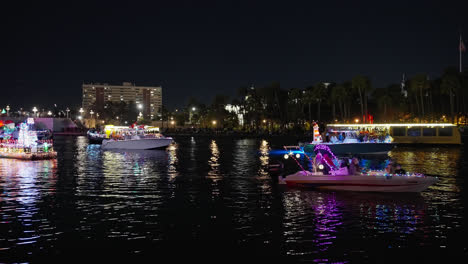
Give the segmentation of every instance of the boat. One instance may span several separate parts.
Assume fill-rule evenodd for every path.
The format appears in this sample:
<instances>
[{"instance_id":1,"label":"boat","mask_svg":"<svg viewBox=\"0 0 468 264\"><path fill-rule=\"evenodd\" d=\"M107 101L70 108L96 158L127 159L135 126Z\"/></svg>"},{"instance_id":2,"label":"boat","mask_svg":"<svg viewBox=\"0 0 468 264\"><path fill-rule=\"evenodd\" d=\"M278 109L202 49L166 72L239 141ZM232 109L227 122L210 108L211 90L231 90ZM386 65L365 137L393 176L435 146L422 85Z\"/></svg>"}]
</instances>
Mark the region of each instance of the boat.
<instances>
[{"instance_id":1,"label":"boat","mask_svg":"<svg viewBox=\"0 0 468 264\"><path fill-rule=\"evenodd\" d=\"M297 163L301 169L296 173L285 176L278 176L278 183L293 187L300 187L340 191L373 192L419 192L423 191L438 181L438 177L428 176L418 173L412 173L408 172L396 173L390 173L384 170L371 170L355 173L351 173L347 166L337 158L327 145L317 145L315 148L316 156L312 159L304 153L310 160L312 167L311 171L306 169L296 160ZM285 154L285 158L291 157L295 160L297 156L290 154ZM292 148L293 146L285 146L285 148ZM299 145L295 148L299 149Z\"/></svg>"},{"instance_id":2,"label":"boat","mask_svg":"<svg viewBox=\"0 0 468 264\"><path fill-rule=\"evenodd\" d=\"M357 134L365 131L380 131L388 135L393 139L392 143L398 145L406 145L410 144L425 145L423 144L432 145L462 145L461 134L459 129L456 125L449 123L393 123L371 124L328 124L326 129L332 130L342 130L355 131Z\"/></svg>"},{"instance_id":3,"label":"boat","mask_svg":"<svg viewBox=\"0 0 468 264\"><path fill-rule=\"evenodd\" d=\"M100 133L98 131L94 130L88 130L87 132L87 136L89 144L102 144L102 141L106 138L106 134Z\"/></svg>"},{"instance_id":4,"label":"boat","mask_svg":"<svg viewBox=\"0 0 468 264\"><path fill-rule=\"evenodd\" d=\"M9 131L3 135L2 140L0 140L0 158L8 158L26 160L36 160L53 159L57 158L57 152L53 148L53 139L38 139L38 131L33 129L34 120L29 117L27 122L20 123L17 127L13 125L3 131ZM18 134L17 138L13 135L17 133Z\"/></svg>"},{"instance_id":5,"label":"boat","mask_svg":"<svg viewBox=\"0 0 468 264\"><path fill-rule=\"evenodd\" d=\"M357 130L352 130L347 127L335 127L331 128L327 127L325 133L328 139L323 139L319 132L319 128L317 124L314 124L314 137L312 142L304 143L299 143L305 153L313 153L314 147L317 145L326 145L337 155L349 155L386 154L397 146L392 142L393 138L387 134L378 129L372 130L367 130L365 134Z\"/></svg>"},{"instance_id":6,"label":"boat","mask_svg":"<svg viewBox=\"0 0 468 264\"><path fill-rule=\"evenodd\" d=\"M102 149L123 149L138 150L161 149L165 148L170 145L173 141L172 137L166 137L159 132L159 128L153 127L144 126L136 127L124 127L106 126L105 130L108 138L102 140Z\"/></svg>"},{"instance_id":7,"label":"boat","mask_svg":"<svg viewBox=\"0 0 468 264\"><path fill-rule=\"evenodd\" d=\"M433 184L437 182L437 177L427 176L420 174L390 174L380 171L371 171L363 175L324 175L319 172L316 173L308 171L298 171L297 173L289 175L284 178L280 176L279 181L288 186L312 188L340 191L380 192L419 192L423 191Z\"/></svg>"}]
</instances>

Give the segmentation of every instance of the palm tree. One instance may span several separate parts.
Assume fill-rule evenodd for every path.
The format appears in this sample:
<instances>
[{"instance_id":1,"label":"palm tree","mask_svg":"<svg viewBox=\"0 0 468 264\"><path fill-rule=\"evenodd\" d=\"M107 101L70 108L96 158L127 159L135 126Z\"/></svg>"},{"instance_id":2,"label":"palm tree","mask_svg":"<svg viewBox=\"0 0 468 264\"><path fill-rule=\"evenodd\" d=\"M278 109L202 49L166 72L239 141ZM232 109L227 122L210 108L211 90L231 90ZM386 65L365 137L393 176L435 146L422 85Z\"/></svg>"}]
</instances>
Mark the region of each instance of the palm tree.
<instances>
[{"instance_id":1,"label":"palm tree","mask_svg":"<svg viewBox=\"0 0 468 264\"><path fill-rule=\"evenodd\" d=\"M461 87L461 83L455 71L455 73L448 71L446 71L443 76L442 78L441 85L441 93L449 95L450 103L450 114L452 118L455 118L454 103L454 95L457 94Z\"/></svg>"},{"instance_id":2,"label":"palm tree","mask_svg":"<svg viewBox=\"0 0 468 264\"><path fill-rule=\"evenodd\" d=\"M297 124L300 118L301 119L302 117L301 112L303 108L303 104L302 91L298 89L294 88L293 88L289 90L288 95L288 110L287 115L289 120L294 120L294 123Z\"/></svg>"},{"instance_id":3,"label":"palm tree","mask_svg":"<svg viewBox=\"0 0 468 264\"><path fill-rule=\"evenodd\" d=\"M427 79L427 75L423 74L418 74L413 77L410 81L410 89L415 96L418 107L419 108L420 107L421 118L424 118L425 114L424 107L424 98L423 94L425 94L425 92L429 87L429 83ZM418 93L419 95L419 100L418 97ZM420 100L419 102L417 101Z\"/></svg>"},{"instance_id":4,"label":"palm tree","mask_svg":"<svg viewBox=\"0 0 468 264\"><path fill-rule=\"evenodd\" d=\"M352 84L352 89L356 90L358 93L360 102L361 110L361 115L363 118L363 122L366 123L367 110L367 93L370 88L370 82L368 78L360 75L358 75L352 79L351 86ZM366 109L364 109L364 105L365 107Z\"/></svg>"},{"instance_id":5,"label":"palm tree","mask_svg":"<svg viewBox=\"0 0 468 264\"><path fill-rule=\"evenodd\" d=\"M321 103L325 97L327 92L327 89L325 84L323 83L318 83L314 88L312 91L313 95L314 98L317 103L317 120L320 121L321 113Z\"/></svg>"},{"instance_id":6,"label":"palm tree","mask_svg":"<svg viewBox=\"0 0 468 264\"><path fill-rule=\"evenodd\" d=\"M308 104L308 117L309 122L312 122L311 111L311 103L313 103L315 99L313 92L314 87L312 86L310 86L304 90L303 93L303 99L306 104Z\"/></svg>"},{"instance_id":7,"label":"palm tree","mask_svg":"<svg viewBox=\"0 0 468 264\"><path fill-rule=\"evenodd\" d=\"M391 87L387 87L389 88L383 88L375 89L373 92L374 98L376 98L377 103L379 111L383 111L381 116L385 122L390 120L387 120L387 111L389 107L393 102L391 94Z\"/></svg>"}]
</instances>

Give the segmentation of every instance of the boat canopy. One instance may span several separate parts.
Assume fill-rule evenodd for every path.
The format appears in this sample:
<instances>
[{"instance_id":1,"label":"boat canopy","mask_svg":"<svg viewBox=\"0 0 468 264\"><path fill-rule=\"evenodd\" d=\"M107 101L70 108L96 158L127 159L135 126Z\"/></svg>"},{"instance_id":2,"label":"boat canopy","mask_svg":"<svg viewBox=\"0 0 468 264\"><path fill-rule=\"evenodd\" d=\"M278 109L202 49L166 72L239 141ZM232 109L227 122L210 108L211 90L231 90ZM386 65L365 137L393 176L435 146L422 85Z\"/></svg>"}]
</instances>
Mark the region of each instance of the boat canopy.
<instances>
[{"instance_id":1,"label":"boat canopy","mask_svg":"<svg viewBox=\"0 0 468 264\"><path fill-rule=\"evenodd\" d=\"M367 128L386 127L388 128L393 127L446 127L455 126L454 124L448 123L390 123L386 124L327 124L327 127L344 128Z\"/></svg>"}]
</instances>

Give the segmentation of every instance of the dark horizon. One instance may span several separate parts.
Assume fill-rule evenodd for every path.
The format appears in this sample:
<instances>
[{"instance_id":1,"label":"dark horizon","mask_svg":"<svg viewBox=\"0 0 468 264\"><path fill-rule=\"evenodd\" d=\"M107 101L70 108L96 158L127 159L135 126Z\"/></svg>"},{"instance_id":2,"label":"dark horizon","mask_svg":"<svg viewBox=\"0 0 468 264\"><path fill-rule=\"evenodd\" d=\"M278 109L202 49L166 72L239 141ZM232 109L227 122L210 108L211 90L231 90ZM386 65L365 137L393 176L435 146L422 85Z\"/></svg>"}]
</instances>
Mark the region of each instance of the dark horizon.
<instances>
[{"instance_id":1,"label":"dark horizon","mask_svg":"<svg viewBox=\"0 0 468 264\"><path fill-rule=\"evenodd\" d=\"M433 1L386 4L362 1L358 4L336 1L324 3L296 2L294 6L269 2L241 3L237 1L210 2L183 1L178 3L158 2L151 5L105 4L59 6L37 3L19 8L7 15L14 36L5 40L11 50L3 64L5 75L0 106L23 107L60 105L73 107L81 104L81 83L97 82L117 84L126 81L139 85L163 86L163 104L170 109L183 106L191 96L208 105L216 94L224 94L233 98L241 86L264 86L277 81L283 89L302 88L321 82L344 82L359 74L369 76L374 87L380 88L400 82L404 73L408 78L418 73L426 73L433 79L441 76L445 68L452 66L458 68L459 34L463 34L466 47L468 38L467 7L466 1ZM10 58L14 63L14 67L5 64ZM465 52L464 65L468 59Z\"/></svg>"}]
</instances>

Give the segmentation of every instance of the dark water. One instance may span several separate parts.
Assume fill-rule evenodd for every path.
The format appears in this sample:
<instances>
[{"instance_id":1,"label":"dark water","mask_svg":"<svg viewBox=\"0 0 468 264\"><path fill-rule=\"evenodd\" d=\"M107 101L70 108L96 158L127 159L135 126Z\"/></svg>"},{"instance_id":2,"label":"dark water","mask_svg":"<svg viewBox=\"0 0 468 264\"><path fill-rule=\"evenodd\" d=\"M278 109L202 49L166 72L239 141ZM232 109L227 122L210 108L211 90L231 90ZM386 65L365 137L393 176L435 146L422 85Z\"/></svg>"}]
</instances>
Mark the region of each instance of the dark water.
<instances>
[{"instance_id":1,"label":"dark water","mask_svg":"<svg viewBox=\"0 0 468 264\"><path fill-rule=\"evenodd\" d=\"M413 261L439 263L452 261L458 257L466 258L468 251L466 176L468 169L466 147L435 147L413 148L399 147L389 154L406 169L438 176L441 181L420 194L388 194L320 191L292 189L277 185L277 178L270 175L268 165L281 158L281 154L270 155L270 150L278 150L284 145L297 144L298 139L282 137L251 139L193 137L178 137L175 144L164 151L101 151L100 145L88 145L86 137L58 137L54 143L60 157L55 161L24 161L0 159L0 262L44 262L82 259L95 260L95 256L118 260L148 257L153 263L169 256L164 262L179 260L201 260L218 263L230 260L282 261L322 263L372 263ZM294 164L286 163L286 171L296 171Z\"/></svg>"}]
</instances>

